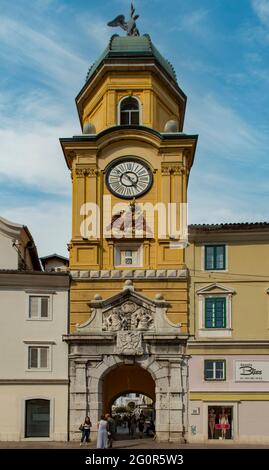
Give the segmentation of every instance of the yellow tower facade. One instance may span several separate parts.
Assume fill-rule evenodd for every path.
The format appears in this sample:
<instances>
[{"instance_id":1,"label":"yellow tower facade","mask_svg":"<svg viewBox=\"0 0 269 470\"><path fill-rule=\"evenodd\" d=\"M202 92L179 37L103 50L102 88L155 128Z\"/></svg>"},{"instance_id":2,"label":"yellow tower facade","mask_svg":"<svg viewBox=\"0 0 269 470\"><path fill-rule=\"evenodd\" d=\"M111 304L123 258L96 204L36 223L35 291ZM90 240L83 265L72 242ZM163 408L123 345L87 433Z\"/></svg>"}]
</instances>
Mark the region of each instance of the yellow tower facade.
<instances>
[{"instance_id":1,"label":"yellow tower facade","mask_svg":"<svg viewBox=\"0 0 269 470\"><path fill-rule=\"evenodd\" d=\"M173 67L153 45L148 35L122 37L113 35L104 53L89 70L86 83L76 99L83 134L61 140L64 155L72 176L73 195L72 200L72 239L70 245L70 270L72 278L71 289L70 333L65 339L70 342L71 408L71 436L75 436L78 422L87 410L96 421L100 412L108 410L117 395L137 390L146 394L155 402L157 436L159 440L181 440L185 433L183 416L187 368L184 359L188 330L187 272L185 261L187 183L195 152L197 136L182 133L187 98L178 85ZM113 381L113 370L117 365L117 379L111 397L105 384Z\"/></svg>"}]
</instances>

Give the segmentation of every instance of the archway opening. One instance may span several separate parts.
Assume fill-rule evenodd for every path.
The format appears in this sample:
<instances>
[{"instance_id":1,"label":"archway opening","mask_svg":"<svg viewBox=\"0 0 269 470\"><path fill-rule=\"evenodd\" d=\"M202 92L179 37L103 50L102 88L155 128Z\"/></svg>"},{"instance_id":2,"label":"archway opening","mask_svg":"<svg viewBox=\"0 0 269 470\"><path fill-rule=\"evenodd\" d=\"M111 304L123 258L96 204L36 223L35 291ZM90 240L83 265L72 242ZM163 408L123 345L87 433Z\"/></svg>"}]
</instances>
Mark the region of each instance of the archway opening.
<instances>
[{"instance_id":1,"label":"archway opening","mask_svg":"<svg viewBox=\"0 0 269 470\"><path fill-rule=\"evenodd\" d=\"M117 425L118 434L125 438L130 438L150 436L154 436L155 426L155 383L151 375L148 371L137 365L127 365L123 364L109 371L103 380L103 412L109 412L113 416Z\"/></svg>"},{"instance_id":2,"label":"archway opening","mask_svg":"<svg viewBox=\"0 0 269 470\"><path fill-rule=\"evenodd\" d=\"M111 414L115 421L117 435L123 438L149 437L153 437L155 433L155 404L151 398L142 393L134 392L127 392L129 393L122 394L115 399L111 407Z\"/></svg>"}]
</instances>

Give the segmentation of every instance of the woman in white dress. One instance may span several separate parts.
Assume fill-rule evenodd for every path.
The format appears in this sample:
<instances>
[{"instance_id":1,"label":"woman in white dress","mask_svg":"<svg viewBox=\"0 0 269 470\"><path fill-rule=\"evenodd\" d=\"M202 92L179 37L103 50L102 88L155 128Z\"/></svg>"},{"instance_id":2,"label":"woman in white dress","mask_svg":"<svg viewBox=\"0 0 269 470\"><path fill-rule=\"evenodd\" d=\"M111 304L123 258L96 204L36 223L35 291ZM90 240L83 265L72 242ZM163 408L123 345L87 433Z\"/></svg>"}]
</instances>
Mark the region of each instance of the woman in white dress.
<instances>
[{"instance_id":1,"label":"woman in white dress","mask_svg":"<svg viewBox=\"0 0 269 470\"><path fill-rule=\"evenodd\" d=\"M102 415L100 419L98 427L97 442L97 449L103 449L107 448L108 442L108 437L107 424L108 426L107 420L106 420L104 415Z\"/></svg>"}]
</instances>

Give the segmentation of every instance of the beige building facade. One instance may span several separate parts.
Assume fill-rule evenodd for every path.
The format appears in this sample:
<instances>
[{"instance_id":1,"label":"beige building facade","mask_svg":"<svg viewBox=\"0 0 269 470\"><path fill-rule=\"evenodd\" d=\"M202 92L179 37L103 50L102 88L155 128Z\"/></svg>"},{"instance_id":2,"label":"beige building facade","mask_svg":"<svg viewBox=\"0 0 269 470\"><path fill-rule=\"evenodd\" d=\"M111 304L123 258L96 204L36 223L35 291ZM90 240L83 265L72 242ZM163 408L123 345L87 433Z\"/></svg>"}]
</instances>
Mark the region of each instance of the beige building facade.
<instances>
[{"instance_id":1,"label":"beige building facade","mask_svg":"<svg viewBox=\"0 0 269 470\"><path fill-rule=\"evenodd\" d=\"M265 223L251 224L195 225L189 227L189 246L186 252L186 261L190 274L190 338L188 342L189 368L189 442L227 442L231 440L253 443L269 442L269 432L267 424L269 420L269 300L268 296L269 224Z\"/></svg>"}]
</instances>

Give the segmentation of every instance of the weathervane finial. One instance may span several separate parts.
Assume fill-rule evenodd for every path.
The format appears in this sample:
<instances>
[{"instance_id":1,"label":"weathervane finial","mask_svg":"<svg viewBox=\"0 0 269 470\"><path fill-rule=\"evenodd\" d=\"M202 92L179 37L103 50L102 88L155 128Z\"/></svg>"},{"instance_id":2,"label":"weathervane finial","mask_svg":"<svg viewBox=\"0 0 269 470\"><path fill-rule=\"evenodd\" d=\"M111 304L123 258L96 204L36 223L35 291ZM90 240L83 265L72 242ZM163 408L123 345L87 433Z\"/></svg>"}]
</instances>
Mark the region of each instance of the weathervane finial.
<instances>
[{"instance_id":1,"label":"weathervane finial","mask_svg":"<svg viewBox=\"0 0 269 470\"><path fill-rule=\"evenodd\" d=\"M128 36L140 36L139 31L136 26L136 21L139 17L139 15L135 15L135 9L133 4L131 1L131 10L130 17L129 21L125 22L125 16L123 15L118 15L114 20L107 23L108 26L113 27L120 27L125 31L126 31Z\"/></svg>"}]
</instances>

